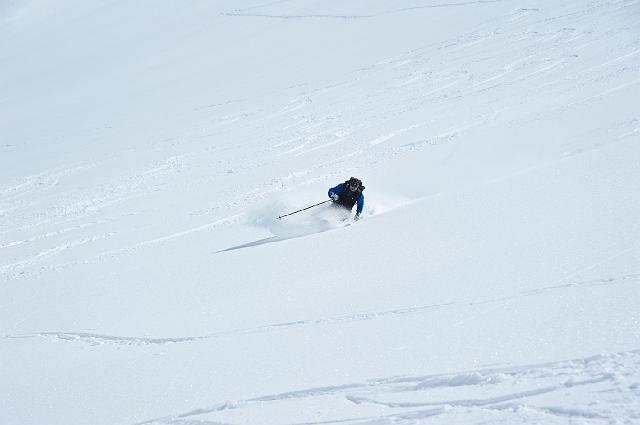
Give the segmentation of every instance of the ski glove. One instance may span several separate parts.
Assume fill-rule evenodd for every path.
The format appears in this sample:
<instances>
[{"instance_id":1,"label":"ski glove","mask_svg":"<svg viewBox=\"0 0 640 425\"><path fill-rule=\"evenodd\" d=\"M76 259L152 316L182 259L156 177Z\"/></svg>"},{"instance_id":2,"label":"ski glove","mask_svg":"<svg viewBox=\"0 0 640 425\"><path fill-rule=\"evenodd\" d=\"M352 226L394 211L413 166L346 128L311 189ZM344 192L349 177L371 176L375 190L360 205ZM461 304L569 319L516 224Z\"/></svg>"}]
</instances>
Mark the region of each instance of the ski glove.
<instances>
[{"instance_id":1,"label":"ski glove","mask_svg":"<svg viewBox=\"0 0 640 425\"><path fill-rule=\"evenodd\" d=\"M337 194L331 194L330 198L331 196L331 198L334 202L338 201L339 197Z\"/></svg>"}]
</instances>

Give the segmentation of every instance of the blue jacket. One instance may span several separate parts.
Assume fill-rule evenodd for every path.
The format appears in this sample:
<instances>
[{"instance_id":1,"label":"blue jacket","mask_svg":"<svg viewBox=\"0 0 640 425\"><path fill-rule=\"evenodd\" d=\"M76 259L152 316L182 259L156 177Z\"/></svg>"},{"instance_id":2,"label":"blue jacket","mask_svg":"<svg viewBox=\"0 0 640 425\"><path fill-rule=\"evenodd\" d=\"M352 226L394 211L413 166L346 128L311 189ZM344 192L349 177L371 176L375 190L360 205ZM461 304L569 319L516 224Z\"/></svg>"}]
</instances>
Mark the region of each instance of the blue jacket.
<instances>
[{"instance_id":1,"label":"blue jacket","mask_svg":"<svg viewBox=\"0 0 640 425\"><path fill-rule=\"evenodd\" d=\"M330 197L334 194L339 195L345 188L345 183L341 183L336 186L329 189L328 194L329 198ZM362 193L361 193L357 200L356 199L357 208L356 210L359 215L363 210L364 204L364 197ZM354 192L349 188L347 188L348 192L351 194Z\"/></svg>"}]
</instances>

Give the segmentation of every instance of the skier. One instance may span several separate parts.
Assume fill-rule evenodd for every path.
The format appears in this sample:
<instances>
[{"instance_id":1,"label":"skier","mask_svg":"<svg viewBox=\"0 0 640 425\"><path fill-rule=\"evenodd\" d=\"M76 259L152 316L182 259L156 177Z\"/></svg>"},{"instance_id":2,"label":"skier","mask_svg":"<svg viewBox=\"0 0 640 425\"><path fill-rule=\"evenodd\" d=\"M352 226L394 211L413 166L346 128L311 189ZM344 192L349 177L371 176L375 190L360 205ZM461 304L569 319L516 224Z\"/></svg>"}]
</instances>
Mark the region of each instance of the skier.
<instances>
[{"instance_id":1,"label":"skier","mask_svg":"<svg viewBox=\"0 0 640 425\"><path fill-rule=\"evenodd\" d=\"M366 188L362 185L362 181L352 176L350 179L329 189L328 195L333 201L334 205L339 206L351 211L354 205L357 204L356 214L354 218L355 220L359 220L361 214L364 206L364 197L362 192Z\"/></svg>"}]
</instances>

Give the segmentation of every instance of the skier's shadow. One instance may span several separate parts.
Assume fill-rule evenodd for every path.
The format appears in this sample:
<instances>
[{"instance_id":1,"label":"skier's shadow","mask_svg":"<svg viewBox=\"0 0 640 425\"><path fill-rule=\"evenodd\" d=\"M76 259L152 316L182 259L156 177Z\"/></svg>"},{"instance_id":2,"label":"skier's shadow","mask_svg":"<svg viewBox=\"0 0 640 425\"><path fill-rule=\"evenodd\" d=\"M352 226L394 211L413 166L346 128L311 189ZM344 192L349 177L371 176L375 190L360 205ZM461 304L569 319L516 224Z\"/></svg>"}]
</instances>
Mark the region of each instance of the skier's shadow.
<instances>
[{"instance_id":1,"label":"skier's shadow","mask_svg":"<svg viewBox=\"0 0 640 425\"><path fill-rule=\"evenodd\" d=\"M255 241L243 244L220 250L209 253L214 254L242 249L247 248L254 247L266 244L284 241L286 240L299 238L318 233L321 233L338 228L338 227L331 226L323 229L317 229L288 236L273 236L265 238ZM348 222L350 223L342 224L342 227L346 227L351 225L352 223Z\"/></svg>"},{"instance_id":2,"label":"skier's shadow","mask_svg":"<svg viewBox=\"0 0 640 425\"><path fill-rule=\"evenodd\" d=\"M217 251L212 252L211 254L216 254L218 253L231 251L246 248L253 247L265 244L277 242L281 241L292 238L288 237L272 236L270 237L251 242L235 246Z\"/></svg>"}]
</instances>

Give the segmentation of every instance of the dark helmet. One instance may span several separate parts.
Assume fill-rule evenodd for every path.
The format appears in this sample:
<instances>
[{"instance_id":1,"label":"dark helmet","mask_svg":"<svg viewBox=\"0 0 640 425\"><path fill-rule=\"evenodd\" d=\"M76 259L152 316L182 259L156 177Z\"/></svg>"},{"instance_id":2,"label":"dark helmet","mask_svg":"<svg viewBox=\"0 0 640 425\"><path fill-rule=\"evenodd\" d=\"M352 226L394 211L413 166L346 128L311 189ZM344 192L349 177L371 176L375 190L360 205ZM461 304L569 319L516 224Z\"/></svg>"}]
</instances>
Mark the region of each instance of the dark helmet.
<instances>
[{"instance_id":1,"label":"dark helmet","mask_svg":"<svg viewBox=\"0 0 640 425\"><path fill-rule=\"evenodd\" d=\"M362 181L359 179L354 177L350 177L350 179L346 182L351 186L363 189L365 188L362 185Z\"/></svg>"}]
</instances>

